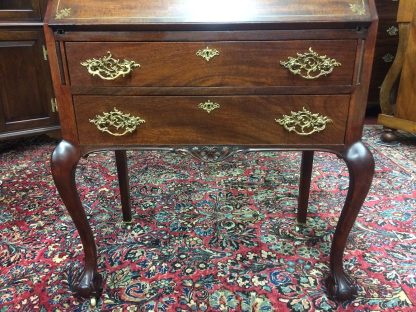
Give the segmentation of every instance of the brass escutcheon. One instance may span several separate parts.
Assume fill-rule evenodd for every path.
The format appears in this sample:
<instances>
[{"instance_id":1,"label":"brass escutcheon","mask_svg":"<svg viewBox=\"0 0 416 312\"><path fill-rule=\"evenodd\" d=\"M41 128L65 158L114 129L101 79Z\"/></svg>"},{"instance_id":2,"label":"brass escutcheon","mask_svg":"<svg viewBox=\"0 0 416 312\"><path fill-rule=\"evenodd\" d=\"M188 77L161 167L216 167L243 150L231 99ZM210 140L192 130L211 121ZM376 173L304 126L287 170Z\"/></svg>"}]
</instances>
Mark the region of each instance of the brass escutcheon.
<instances>
[{"instance_id":1,"label":"brass escutcheon","mask_svg":"<svg viewBox=\"0 0 416 312\"><path fill-rule=\"evenodd\" d=\"M220 55L220 53L218 50L210 48L207 46L206 48L202 50L198 50L196 53L196 55L201 57L205 59L208 62L213 58L216 56Z\"/></svg>"},{"instance_id":2,"label":"brass escutcheon","mask_svg":"<svg viewBox=\"0 0 416 312\"><path fill-rule=\"evenodd\" d=\"M203 109L204 110L209 113L210 113L215 110L219 108L220 108L220 104L216 103L213 102L209 100L209 101L202 103L199 104L199 108Z\"/></svg>"}]
</instances>

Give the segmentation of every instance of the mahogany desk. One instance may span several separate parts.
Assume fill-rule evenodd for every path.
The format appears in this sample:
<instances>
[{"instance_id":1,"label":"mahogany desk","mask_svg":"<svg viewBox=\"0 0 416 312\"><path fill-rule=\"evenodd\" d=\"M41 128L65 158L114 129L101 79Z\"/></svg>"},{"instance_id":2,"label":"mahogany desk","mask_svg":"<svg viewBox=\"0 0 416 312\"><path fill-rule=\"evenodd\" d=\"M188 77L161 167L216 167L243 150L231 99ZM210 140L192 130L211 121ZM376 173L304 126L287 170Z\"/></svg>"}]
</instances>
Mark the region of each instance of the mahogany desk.
<instances>
[{"instance_id":1,"label":"mahogany desk","mask_svg":"<svg viewBox=\"0 0 416 312\"><path fill-rule=\"evenodd\" d=\"M329 296L337 300L351 299L355 293L353 282L343 271L343 255L347 238L370 187L374 169L373 156L360 141L366 104L377 26L377 16L373 0L216 0L206 1L184 0L141 1L135 0L51 0L48 7L45 29L53 79L64 138L52 155L52 173L59 192L79 232L85 253L84 271L75 286L76 295L98 298L102 291L102 279L97 270L97 252L92 232L76 189L74 174L80 157L96 150L115 150L122 197L123 217L125 221L131 221L125 149L183 150L205 160L219 161L233 153L243 150L251 152L288 150L303 151L298 213L298 222L306 222L307 208L314 150L333 152L346 161L350 175L350 188L334 235L330 257L330 274L326 281Z\"/></svg>"}]
</instances>

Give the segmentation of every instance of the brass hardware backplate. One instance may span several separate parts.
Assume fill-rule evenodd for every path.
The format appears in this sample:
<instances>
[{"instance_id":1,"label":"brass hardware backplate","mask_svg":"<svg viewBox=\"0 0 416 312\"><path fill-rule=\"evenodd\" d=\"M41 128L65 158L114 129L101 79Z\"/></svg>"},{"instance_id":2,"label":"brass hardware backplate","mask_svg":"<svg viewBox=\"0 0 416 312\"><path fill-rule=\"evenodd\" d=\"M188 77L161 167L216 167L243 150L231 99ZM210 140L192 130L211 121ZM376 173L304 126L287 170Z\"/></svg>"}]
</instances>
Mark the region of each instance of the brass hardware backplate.
<instances>
[{"instance_id":1,"label":"brass hardware backplate","mask_svg":"<svg viewBox=\"0 0 416 312\"><path fill-rule=\"evenodd\" d=\"M281 61L280 64L286 68L292 73L296 75L299 75L305 79L311 80L316 79L322 76L332 73L335 67L341 66L341 63L324 55L321 56L317 53L310 47L308 52L304 53L297 53L297 57L289 57L287 61Z\"/></svg>"},{"instance_id":2,"label":"brass hardware backplate","mask_svg":"<svg viewBox=\"0 0 416 312\"><path fill-rule=\"evenodd\" d=\"M286 130L290 132L294 132L299 135L306 136L319 132L323 131L328 123L332 123L331 119L325 116L321 115L317 113L313 113L309 111L304 107L301 111L295 112L291 111L291 115L285 115L279 119L275 119L276 122L283 126Z\"/></svg>"},{"instance_id":3,"label":"brass hardware backplate","mask_svg":"<svg viewBox=\"0 0 416 312\"><path fill-rule=\"evenodd\" d=\"M89 59L81 63L81 65L87 68L89 73L93 76L98 76L104 80L114 80L120 77L124 77L132 72L136 68L141 66L134 61L113 59L110 51L107 52L108 55L97 59Z\"/></svg>"},{"instance_id":4,"label":"brass hardware backplate","mask_svg":"<svg viewBox=\"0 0 416 312\"><path fill-rule=\"evenodd\" d=\"M204 49L200 50L197 51L196 55L201 57L205 59L208 62L213 58L216 56L220 55L220 53L218 50L210 48L208 46Z\"/></svg>"},{"instance_id":5,"label":"brass hardware backplate","mask_svg":"<svg viewBox=\"0 0 416 312\"><path fill-rule=\"evenodd\" d=\"M202 103L199 104L199 108L203 109L204 110L209 113L210 113L215 110L219 108L220 108L220 104L216 103L213 102L209 100L209 101Z\"/></svg>"},{"instance_id":6,"label":"brass hardware backplate","mask_svg":"<svg viewBox=\"0 0 416 312\"><path fill-rule=\"evenodd\" d=\"M145 120L139 117L133 116L131 114L123 113L115 108L110 112L103 112L102 115L98 115L93 119L88 120L95 125L101 132L105 132L111 135L116 136L123 136L130 133L134 132L137 128L141 124L145 123Z\"/></svg>"}]
</instances>

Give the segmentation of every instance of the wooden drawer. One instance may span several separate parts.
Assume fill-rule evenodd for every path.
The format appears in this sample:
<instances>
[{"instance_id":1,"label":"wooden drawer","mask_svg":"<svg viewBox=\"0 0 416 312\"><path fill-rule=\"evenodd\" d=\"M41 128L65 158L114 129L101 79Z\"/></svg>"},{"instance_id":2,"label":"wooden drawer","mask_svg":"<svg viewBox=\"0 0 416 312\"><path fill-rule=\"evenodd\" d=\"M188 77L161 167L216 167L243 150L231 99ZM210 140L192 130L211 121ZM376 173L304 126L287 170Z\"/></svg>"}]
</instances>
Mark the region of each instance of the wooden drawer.
<instances>
[{"instance_id":1,"label":"wooden drawer","mask_svg":"<svg viewBox=\"0 0 416 312\"><path fill-rule=\"evenodd\" d=\"M142 145L203 144L280 144L284 145L303 144L322 144L326 145L343 144L350 97L348 94L338 96L238 96L206 97L130 96L132 97L74 96L74 102L80 145L121 145L138 144ZM322 115L331 119L322 131L313 133L309 135L301 135L287 130L275 120L282 119L284 115L291 116L291 111L300 112L304 108L313 113ZM99 130L93 122L97 123L98 119L97 115L104 116L104 112L109 113L115 109L123 113L146 120L132 132L122 136L116 136ZM118 129L108 127L111 132L120 134L127 130L122 127ZM101 118L101 129L108 124L108 119ZM303 132L311 132L311 128L305 128ZM114 113L112 117L120 121ZM296 127L297 131L301 134L301 129ZM209 108L215 108L209 112Z\"/></svg>"},{"instance_id":2,"label":"wooden drawer","mask_svg":"<svg viewBox=\"0 0 416 312\"><path fill-rule=\"evenodd\" d=\"M222 87L291 86L348 85L352 84L357 45L357 40L298 40L294 41L259 41L237 42L100 42L66 42L66 50L71 84L77 86L120 86L161 87ZM315 79L306 79L292 73L279 62L287 61L289 57L298 57L297 53L303 54L308 52L310 47L320 55L336 60L341 65L333 66L333 72ZM114 59L134 61L141 66L135 68L132 73L114 80L104 80L97 75L93 76L88 70L86 61L106 56L109 50ZM197 55L198 51L203 51L206 47L217 51L218 55L213 56L209 61ZM98 68L90 64L92 72ZM314 77L321 71L309 74ZM312 58L307 58L310 63Z\"/></svg>"}]
</instances>

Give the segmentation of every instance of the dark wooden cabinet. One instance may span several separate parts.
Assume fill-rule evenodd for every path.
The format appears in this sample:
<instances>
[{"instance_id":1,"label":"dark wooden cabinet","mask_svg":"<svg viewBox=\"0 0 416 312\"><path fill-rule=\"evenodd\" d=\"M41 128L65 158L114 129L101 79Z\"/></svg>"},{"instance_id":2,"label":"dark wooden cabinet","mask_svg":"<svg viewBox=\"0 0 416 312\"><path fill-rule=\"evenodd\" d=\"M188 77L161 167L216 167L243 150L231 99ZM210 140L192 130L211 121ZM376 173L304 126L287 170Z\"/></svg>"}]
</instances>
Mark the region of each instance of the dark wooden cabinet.
<instances>
[{"instance_id":1,"label":"dark wooden cabinet","mask_svg":"<svg viewBox=\"0 0 416 312\"><path fill-rule=\"evenodd\" d=\"M48 59L43 31L42 14L46 1L10 1L0 2L0 139L14 138L26 135L39 134L59 129L59 125L55 105L54 95L51 82Z\"/></svg>"},{"instance_id":2,"label":"dark wooden cabinet","mask_svg":"<svg viewBox=\"0 0 416 312\"><path fill-rule=\"evenodd\" d=\"M44 11L45 1L33 0L2 0L0 3L0 20L13 20L20 21L29 20L40 21L42 18L42 12Z\"/></svg>"},{"instance_id":3,"label":"dark wooden cabinet","mask_svg":"<svg viewBox=\"0 0 416 312\"><path fill-rule=\"evenodd\" d=\"M382 136L382 140L388 142L398 139L394 130L401 130L416 134L416 81L415 77L416 67L416 2L413 0L401 0L397 20L399 27L400 39L396 57L383 83L380 94L380 99L382 111L378 118L378 123L384 126L385 130ZM395 93L395 86L398 85L396 98Z\"/></svg>"},{"instance_id":4,"label":"dark wooden cabinet","mask_svg":"<svg viewBox=\"0 0 416 312\"><path fill-rule=\"evenodd\" d=\"M379 110L379 103L380 89L383 81L395 57L399 38L399 32L398 25L396 20L399 3L399 0L377 0L375 1L379 18L379 28L378 30L372 75L369 92L368 105L369 110Z\"/></svg>"}]
</instances>

